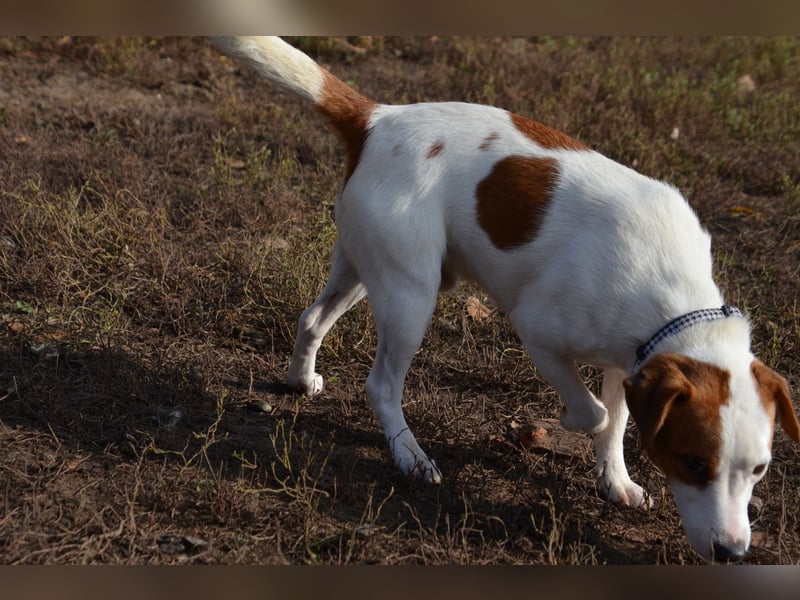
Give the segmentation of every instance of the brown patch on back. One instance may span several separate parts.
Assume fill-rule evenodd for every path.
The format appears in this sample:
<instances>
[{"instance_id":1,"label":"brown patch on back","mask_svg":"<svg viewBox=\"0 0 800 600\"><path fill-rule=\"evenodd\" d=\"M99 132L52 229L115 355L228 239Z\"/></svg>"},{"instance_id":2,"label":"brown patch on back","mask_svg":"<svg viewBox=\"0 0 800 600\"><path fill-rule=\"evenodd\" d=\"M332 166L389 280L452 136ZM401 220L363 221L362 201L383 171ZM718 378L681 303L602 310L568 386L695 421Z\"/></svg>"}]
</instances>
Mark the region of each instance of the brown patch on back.
<instances>
[{"instance_id":1,"label":"brown patch on back","mask_svg":"<svg viewBox=\"0 0 800 600\"><path fill-rule=\"evenodd\" d=\"M485 151L489 149L495 141L500 138L500 134L497 132L493 132L483 140L479 147L480 150Z\"/></svg>"},{"instance_id":2,"label":"brown patch on back","mask_svg":"<svg viewBox=\"0 0 800 600\"><path fill-rule=\"evenodd\" d=\"M773 425L773 434L775 417L789 437L796 442L800 443L800 426L792 404L788 383L783 377L758 360L754 360L751 365L751 369L762 404Z\"/></svg>"},{"instance_id":3,"label":"brown patch on back","mask_svg":"<svg viewBox=\"0 0 800 600\"><path fill-rule=\"evenodd\" d=\"M320 111L329 118L334 127L340 134L344 141L347 153L347 164L345 178L345 184L349 179L357 166L368 132L368 124L370 116L376 106L375 102L358 93L328 71L324 71L324 81L321 100L317 104Z\"/></svg>"},{"instance_id":4,"label":"brown patch on back","mask_svg":"<svg viewBox=\"0 0 800 600\"><path fill-rule=\"evenodd\" d=\"M639 430L641 447L666 476L700 488L716 477L719 467L721 447L721 422L720 407L728 402L730 395L729 385L730 373L718 367L677 354L665 353L654 357L631 378L625 381L626 401ZM701 459L708 465L707 472L701 476L687 472L681 458Z\"/></svg>"},{"instance_id":5,"label":"brown patch on back","mask_svg":"<svg viewBox=\"0 0 800 600\"><path fill-rule=\"evenodd\" d=\"M429 149L427 153L427 159L431 159L441 153L444 148L444 143L439 142L432 145Z\"/></svg>"},{"instance_id":6,"label":"brown patch on back","mask_svg":"<svg viewBox=\"0 0 800 600\"><path fill-rule=\"evenodd\" d=\"M503 250L508 250L531 241L537 232L554 188L558 172L557 161L553 158L511 156L501 160L495 164L488 176L481 181L476 188L477 204L477 221L496 247Z\"/></svg>"},{"instance_id":7,"label":"brown patch on back","mask_svg":"<svg viewBox=\"0 0 800 600\"><path fill-rule=\"evenodd\" d=\"M543 148L556 150L560 149L575 150L590 150L587 146L561 132L536 121L528 119L512 113L511 118L514 125L518 130Z\"/></svg>"}]
</instances>

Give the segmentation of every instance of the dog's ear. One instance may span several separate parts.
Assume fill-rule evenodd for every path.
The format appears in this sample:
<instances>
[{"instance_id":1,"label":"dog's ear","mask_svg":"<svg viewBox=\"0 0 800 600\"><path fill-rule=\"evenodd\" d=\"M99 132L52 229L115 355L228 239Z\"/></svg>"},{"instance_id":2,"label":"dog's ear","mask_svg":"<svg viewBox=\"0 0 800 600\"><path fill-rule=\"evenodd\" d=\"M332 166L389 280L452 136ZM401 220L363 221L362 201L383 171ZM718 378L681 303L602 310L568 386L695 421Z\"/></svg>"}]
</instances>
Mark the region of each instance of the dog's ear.
<instances>
[{"instance_id":1,"label":"dog's ear","mask_svg":"<svg viewBox=\"0 0 800 600\"><path fill-rule=\"evenodd\" d=\"M648 448L663 425L674 403L682 399L690 398L695 392L695 388L681 368L681 356L664 352L649 360L636 374L624 381L626 399L631 415L639 430L640 438L640 448L644 451Z\"/></svg>"},{"instance_id":2,"label":"dog's ear","mask_svg":"<svg viewBox=\"0 0 800 600\"><path fill-rule=\"evenodd\" d=\"M787 380L756 358L750 367L758 388L763 403L773 405L776 417L781 426L791 439L800 444L800 424L793 408ZM768 405L766 409L771 410Z\"/></svg>"}]
</instances>

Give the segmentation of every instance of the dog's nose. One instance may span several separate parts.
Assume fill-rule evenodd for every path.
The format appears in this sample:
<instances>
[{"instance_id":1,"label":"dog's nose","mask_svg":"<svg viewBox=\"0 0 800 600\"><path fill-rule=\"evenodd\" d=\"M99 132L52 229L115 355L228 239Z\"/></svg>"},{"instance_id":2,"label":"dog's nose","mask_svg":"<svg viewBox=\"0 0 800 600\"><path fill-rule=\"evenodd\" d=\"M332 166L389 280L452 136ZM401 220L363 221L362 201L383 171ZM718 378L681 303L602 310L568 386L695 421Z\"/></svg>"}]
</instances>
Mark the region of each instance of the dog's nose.
<instances>
[{"instance_id":1,"label":"dog's nose","mask_svg":"<svg viewBox=\"0 0 800 600\"><path fill-rule=\"evenodd\" d=\"M723 562L730 561L737 562L741 560L745 557L746 553L744 549L728 547L718 542L713 542L713 559L717 562Z\"/></svg>"}]
</instances>

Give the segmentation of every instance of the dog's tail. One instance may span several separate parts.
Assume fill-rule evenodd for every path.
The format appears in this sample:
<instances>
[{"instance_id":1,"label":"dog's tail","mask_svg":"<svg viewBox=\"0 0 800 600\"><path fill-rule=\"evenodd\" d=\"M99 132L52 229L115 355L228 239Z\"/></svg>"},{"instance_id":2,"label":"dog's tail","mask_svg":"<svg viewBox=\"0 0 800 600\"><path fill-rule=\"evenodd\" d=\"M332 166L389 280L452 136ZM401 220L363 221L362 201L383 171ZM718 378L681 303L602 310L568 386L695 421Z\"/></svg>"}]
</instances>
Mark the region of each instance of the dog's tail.
<instances>
[{"instance_id":1,"label":"dog's tail","mask_svg":"<svg viewBox=\"0 0 800 600\"><path fill-rule=\"evenodd\" d=\"M227 37L216 39L217 44L227 53L251 66L258 72L281 87L300 96L313 103L327 118L344 139L348 154L347 180L356 166L368 132L370 117L377 103L357 92L318 64L304 53L277 37Z\"/></svg>"}]
</instances>

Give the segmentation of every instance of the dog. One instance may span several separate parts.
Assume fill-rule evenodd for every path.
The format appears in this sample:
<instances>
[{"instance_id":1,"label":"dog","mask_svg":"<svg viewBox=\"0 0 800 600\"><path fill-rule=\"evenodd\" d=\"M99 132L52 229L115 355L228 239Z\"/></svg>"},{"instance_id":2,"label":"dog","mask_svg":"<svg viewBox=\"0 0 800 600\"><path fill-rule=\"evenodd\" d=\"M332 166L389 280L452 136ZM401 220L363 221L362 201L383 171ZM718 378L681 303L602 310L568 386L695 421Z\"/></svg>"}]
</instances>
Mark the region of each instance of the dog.
<instances>
[{"instance_id":1,"label":"dog","mask_svg":"<svg viewBox=\"0 0 800 600\"><path fill-rule=\"evenodd\" d=\"M645 491L630 479L623 456L623 434L630 414L638 429L641 449L664 473L673 493L688 541L699 555L709 561L740 560L748 550L751 532L747 509L753 488L768 469L776 420L791 439L800 444L800 428L786 380L756 358L750 350L750 322L737 308L726 305L712 275L710 236L677 188L643 175L606 157L561 132L500 108L459 102L384 105L363 96L293 46L276 37L218 38L222 50L256 69L263 76L315 105L342 137L347 156L344 183L334 209L338 233L329 277L323 292L301 315L286 382L309 396L321 393L324 379L316 372L315 359L323 337L342 314L368 295L378 335L376 357L365 387L396 464L404 474L439 484L442 472L416 441L402 411L403 381L433 314L439 291L454 288L460 279L477 282L510 319L532 361L563 401L562 427L593 434L599 493L611 502L640 507L653 505ZM604 370L600 398L586 389L575 363L592 364Z\"/></svg>"}]
</instances>

